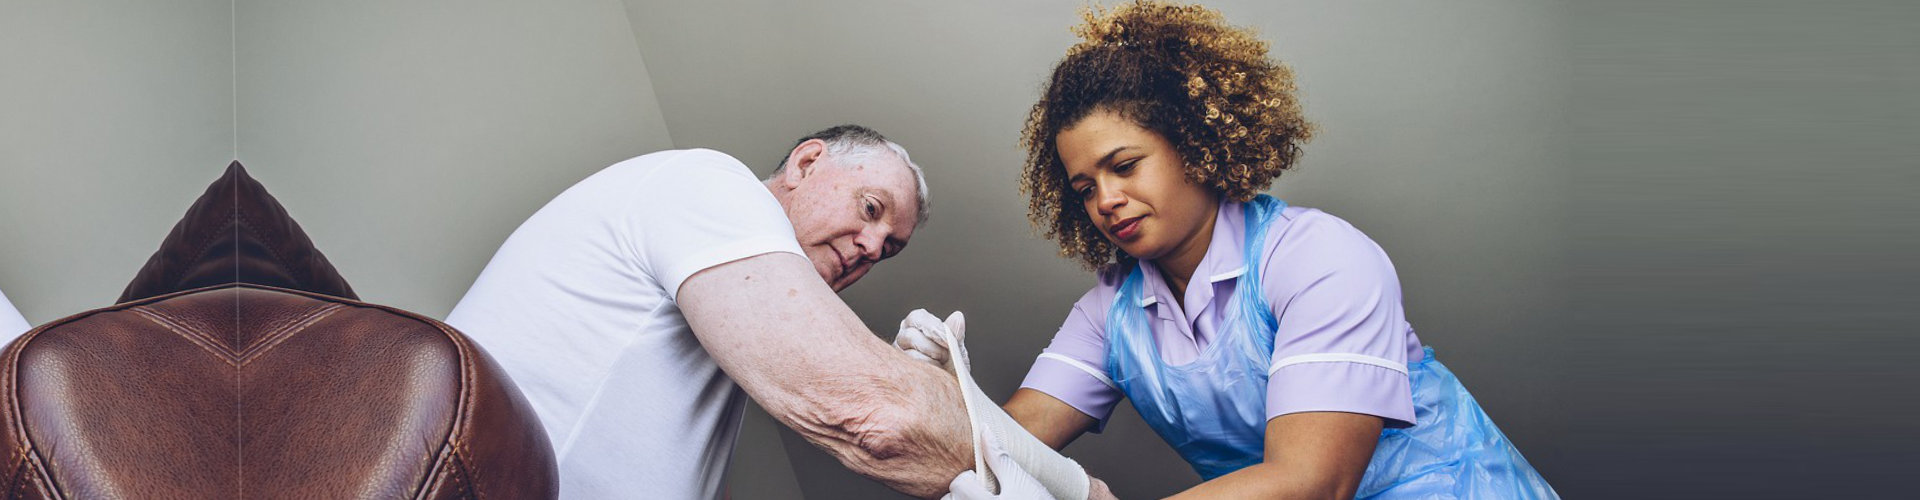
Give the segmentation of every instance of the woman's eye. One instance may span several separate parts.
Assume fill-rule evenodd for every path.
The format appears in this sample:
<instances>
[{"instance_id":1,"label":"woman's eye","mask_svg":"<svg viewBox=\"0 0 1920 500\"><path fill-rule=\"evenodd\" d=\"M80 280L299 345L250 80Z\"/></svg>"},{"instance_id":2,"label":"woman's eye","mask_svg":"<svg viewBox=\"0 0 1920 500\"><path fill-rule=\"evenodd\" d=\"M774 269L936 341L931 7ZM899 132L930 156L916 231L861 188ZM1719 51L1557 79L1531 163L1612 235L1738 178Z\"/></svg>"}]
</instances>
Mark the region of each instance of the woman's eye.
<instances>
[{"instance_id":1,"label":"woman's eye","mask_svg":"<svg viewBox=\"0 0 1920 500\"><path fill-rule=\"evenodd\" d=\"M1124 173L1132 170L1139 160L1131 160L1117 165L1112 169L1117 173Z\"/></svg>"},{"instance_id":2,"label":"woman's eye","mask_svg":"<svg viewBox=\"0 0 1920 500\"><path fill-rule=\"evenodd\" d=\"M1085 199L1092 196L1092 191L1091 187L1083 187L1075 190L1074 194L1081 199Z\"/></svg>"}]
</instances>

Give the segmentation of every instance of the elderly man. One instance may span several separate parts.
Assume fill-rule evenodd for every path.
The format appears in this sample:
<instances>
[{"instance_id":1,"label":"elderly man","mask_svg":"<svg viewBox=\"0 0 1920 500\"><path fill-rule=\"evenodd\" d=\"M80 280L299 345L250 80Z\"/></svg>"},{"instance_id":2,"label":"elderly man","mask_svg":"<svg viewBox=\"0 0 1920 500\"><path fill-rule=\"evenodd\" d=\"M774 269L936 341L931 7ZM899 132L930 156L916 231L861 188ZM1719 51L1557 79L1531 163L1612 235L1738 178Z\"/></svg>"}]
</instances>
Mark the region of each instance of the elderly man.
<instances>
[{"instance_id":1,"label":"elderly man","mask_svg":"<svg viewBox=\"0 0 1920 500\"><path fill-rule=\"evenodd\" d=\"M866 128L848 124L800 139L775 173L761 182L737 159L708 149L662 151L618 163L576 184L542 208L511 235L446 320L485 347L513 377L544 423L558 460L564 498L717 498L748 397L851 469L901 491L923 497L940 494L972 462L969 427L953 377L908 357L874 336L834 293L856 282L876 263L900 252L927 214L926 186L904 149Z\"/></svg>"}]
</instances>

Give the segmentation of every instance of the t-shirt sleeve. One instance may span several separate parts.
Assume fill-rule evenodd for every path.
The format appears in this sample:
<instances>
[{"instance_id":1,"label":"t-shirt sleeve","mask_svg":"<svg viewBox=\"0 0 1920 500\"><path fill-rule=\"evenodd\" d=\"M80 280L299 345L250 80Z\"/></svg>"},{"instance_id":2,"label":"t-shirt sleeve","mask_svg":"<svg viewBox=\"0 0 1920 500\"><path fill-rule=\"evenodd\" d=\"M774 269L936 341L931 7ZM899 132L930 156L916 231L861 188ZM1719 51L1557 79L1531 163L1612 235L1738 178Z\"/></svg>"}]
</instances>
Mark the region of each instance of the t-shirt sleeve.
<instances>
[{"instance_id":1,"label":"t-shirt sleeve","mask_svg":"<svg viewBox=\"0 0 1920 500\"><path fill-rule=\"evenodd\" d=\"M1373 241L1341 219L1316 211L1302 214L1279 235L1263 265L1262 285L1278 321L1266 400L1268 418L1296 412L1334 411L1375 415L1388 420L1388 427L1403 427L1415 424L1410 381L1407 371L1407 329L1397 276L1385 253Z\"/></svg>"},{"instance_id":2,"label":"t-shirt sleeve","mask_svg":"<svg viewBox=\"0 0 1920 500\"><path fill-rule=\"evenodd\" d=\"M643 271L653 276L671 298L677 299L678 288L692 275L707 268L758 255L781 251L805 256L796 240L794 230L777 200L749 169L731 156L708 150L687 150L649 176L637 191L626 221L629 245Z\"/></svg>"},{"instance_id":3,"label":"t-shirt sleeve","mask_svg":"<svg viewBox=\"0 0 1920 500\"><path fill-rule=\"evenodd\" d=\"M8 300L4 292L0 292L0 345L10 342L21 334L30 329L30 325Z\"/></svg>"},{"instance_id":4,"label":"t-shirt sleeve","mask_svg":"<svg viewBox=\"0 0 1920 500\"><path fill-rule=\"evenodd\" d=\"M1102 432L1113 409L1123 395L1106 370L1106 336L1104 319L1113 299L1110 287L1103 283L1076 302L1050 344L1036 360L1020 387L1045 393L1064 402L1098 421L1092 432Z\"/></svg>"}]
</instances>

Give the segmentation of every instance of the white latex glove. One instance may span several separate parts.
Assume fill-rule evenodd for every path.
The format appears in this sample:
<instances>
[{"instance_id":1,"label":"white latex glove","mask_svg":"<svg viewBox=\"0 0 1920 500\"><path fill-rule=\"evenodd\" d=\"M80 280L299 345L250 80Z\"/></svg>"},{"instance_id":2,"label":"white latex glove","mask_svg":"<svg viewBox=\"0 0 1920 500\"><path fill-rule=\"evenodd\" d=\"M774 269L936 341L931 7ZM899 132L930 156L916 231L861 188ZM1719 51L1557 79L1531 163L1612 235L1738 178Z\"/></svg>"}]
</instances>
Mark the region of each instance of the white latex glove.
<instances>
[{"instance_id":1,"label":"white latex glove","mask_svg":"<svg viewBox=\"0 0 1920 500\"><path fill-rule=\"evenodd\" d=\"M1021 499L1055 500L1044 485L1019 466L992 431L988 428L980 438L984 442L982 447L988 456L985 464L990 470L989 475L997 481L997 493L994 485L973 470L962 472L950 484L950 491L942 500L976 500Z\"/></svg>"},{"instance_id":2,"label":"white latex glove","mask_svg":"<svg viewBox=\"0 0 1920 500\"><path fill-rule=\"evenodd\" d=\"M961 498L1058 498L1064 500L1087 500L1094 482L1077 463L1061 455L1028 433L977 386L970 372L971 364L962 338L965 327L964 316L957 311L943 322L924 310L914 310L904 321L894 343L909 354L937 365L955 376L972 429L975 464L970 482L982 487L977 492L999 492L997 470L1010 469L1020 476L1016 481L1038 485L1037 495L1027 495L1018 487L997 497L990 496ZM1007 465L991 466L988 461L1004 459ZM989 442L995 448L991 453L986 447Z\"/></svg>"},{"instance_id":3,"label":"white latex glove","mask_svg":"<svg viewBox=\"0 0 1920 500\"><path fill-rule=\"evenodd\" d=\"M894 346L913 358L924 361L941 368L951 374L955 372L952 362L952 352L941 336L935 330L947 330L957 341L964 342L964 315L957 311L948 317L944 322L924 309L915 309L901 322L901 326L893 342Z\"/></svg>"}]
</instances>

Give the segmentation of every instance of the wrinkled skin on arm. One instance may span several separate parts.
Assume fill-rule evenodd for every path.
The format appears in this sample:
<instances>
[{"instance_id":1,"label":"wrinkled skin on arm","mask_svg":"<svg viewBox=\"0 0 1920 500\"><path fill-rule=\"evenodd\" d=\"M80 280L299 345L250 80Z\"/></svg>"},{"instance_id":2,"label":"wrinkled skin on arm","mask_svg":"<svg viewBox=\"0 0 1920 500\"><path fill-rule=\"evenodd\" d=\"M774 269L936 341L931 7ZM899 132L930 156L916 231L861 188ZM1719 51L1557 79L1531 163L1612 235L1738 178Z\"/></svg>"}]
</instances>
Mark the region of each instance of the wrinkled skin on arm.
<instances>
[{"instance_id":1,"label":"wrinkled skin on arm","mask_svg":"<svg viewBox=\"0 0 1920 500\"><path fill-rule=\"evenodd\" d=\"M972 466L971 431L957 385L950 375L911 358L876 337L821 279L806 258L792 254L772 252L705 269L683 282L676 300L697 338L722 369L775 418L855 472L910 495L931 499L945 493L952 478Z\"/></svg>"}]
</instances>

